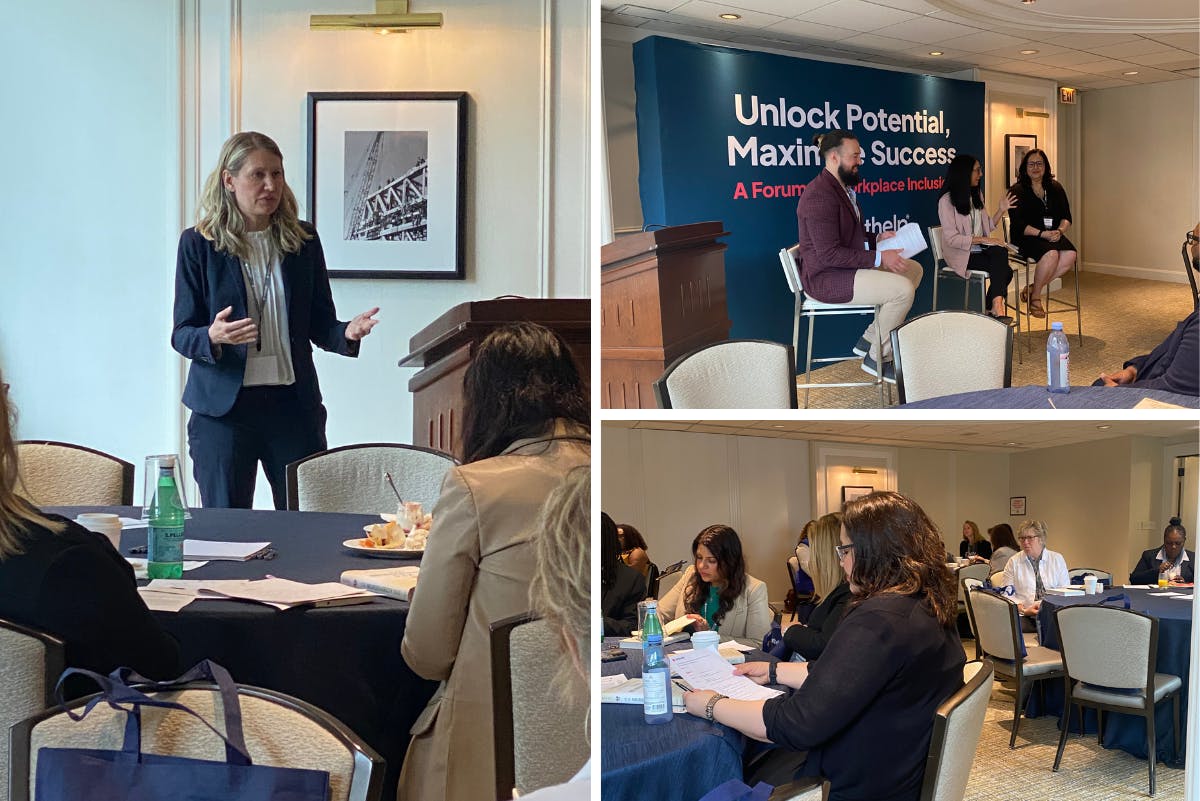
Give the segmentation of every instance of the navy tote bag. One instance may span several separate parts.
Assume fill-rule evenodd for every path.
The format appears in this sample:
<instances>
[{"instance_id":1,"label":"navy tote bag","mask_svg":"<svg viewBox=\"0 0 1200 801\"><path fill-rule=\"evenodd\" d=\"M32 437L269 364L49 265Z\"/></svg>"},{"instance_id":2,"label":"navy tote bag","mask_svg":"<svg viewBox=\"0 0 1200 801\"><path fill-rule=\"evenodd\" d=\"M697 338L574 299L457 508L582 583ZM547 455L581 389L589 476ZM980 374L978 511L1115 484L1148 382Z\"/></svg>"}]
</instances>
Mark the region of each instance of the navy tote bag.
<instances>
[{"instance_id":1,"label":"navy tote bag","mask_svg":"<svg viewBox=\"0 0 1200 801\"><path fill-rule=\"evenodd\" d=\"M80 714L67 710L73 720L81 720L102 702L127 713L122 750L43 748L38 751L35 801L247 801L327 801L329 794L329 773L315 770L253 765L245 744L238 692L227 670L206 660L173 682L150 682L123 667L106 676L80 669L68 669L59 680L59 689L67 676L78 673L94 679L102 691L90 700ZM215 761L141 753L140 710L147 706L175 709L198 717L225 745L225 761ZM174 689L188 681L213 681L220 689L225 718L225 735L218 731L200 715L182 704L148 696L144 690ZM128 685L142 685L138 690Z\"/></svg>"}]
</instances>

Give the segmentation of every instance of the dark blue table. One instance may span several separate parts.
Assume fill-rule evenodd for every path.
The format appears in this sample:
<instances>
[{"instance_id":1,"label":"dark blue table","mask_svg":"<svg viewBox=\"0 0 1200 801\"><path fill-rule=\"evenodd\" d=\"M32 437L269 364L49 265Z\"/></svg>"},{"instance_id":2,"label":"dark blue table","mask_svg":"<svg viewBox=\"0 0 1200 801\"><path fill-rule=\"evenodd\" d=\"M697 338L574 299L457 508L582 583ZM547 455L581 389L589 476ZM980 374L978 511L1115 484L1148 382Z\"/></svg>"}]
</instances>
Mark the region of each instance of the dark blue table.
<instances>
[{"instance_id":1,"label":"dark blue table","mask_svg":"<svg viewBox=\"0 0 1200 801\"><path fill-rule=\"evenodd\" d=\"M1156 390L1140 389L1136 387L1072 387L1067 394L1050 394L1045 386L1033 385L980 391L942 396L900 405L900 409L1041 409L1053 413L1054 409L1131 409L1145 398L1189 408L1200 408L1200 398ZM1049 404L1052 399L1054 407Z\"/></svg>"},{"instance_id":2,"label":"dark blue table","mask_svg":"<svg viewBox=\"0 0 1200 801\"><path fill-rule=\"evenodd\" d=\"M196 600L177 613L154 612L157 621L178 640L184 668L207 657L228 668L237 682L263 687L298 697L334 715L388 761L384 797L392 798L409 738L408 732L437 686L415 675L403 660L400 651L409 603L381 597L362 605L284 610L246 601ZM310 583L338 581L343 570L419 564L419 560L387 560L365 556L343 548L342 541L362 535L363 524L379 521L378 516L257 510L194 509L185 529L187 538L230 541L271 541L277 555L273 560L215 561L183 575L188 579L254 579L269 575ZM134 518L141 517L138 507L65 507L46 509L72 518L85 511L106 511ZM146 544L146 528L122 531L121 553Z\"/></svg>"},{"instance_id":3,"label":"dark blue table","mask_svg":"<svg viewBox=\"0 0 1200 801\"><path fill-rule=\"evenodd\" d=\"M1096 603L1104 598L1124 593L1130 597L1131 609L1151 615L1159 620L1156 672L1177 675L1184 681L1180 697L1180 729L1179 762L1172 761L1173 742L1172 703L1160 703L1156 710L1156 747L1158 759L1174 767L1182 768L1185 752L1186 720L1188 701L1190 642L1192 631L1192 602L1149 595L1160 590L1118 589L1097 596L1046 596L1039 612L1038 619L1042 645L1058 650L1061 646L1054 610L1065 606ZM1144 718L1113 712L1106 712L1103 743L1105 748L1118 748L1144 760L1147 756ZM1041 710L1031 704L1032 717L1039 713L1061 715L1064 697L1062 684L1056 681L1046 682L1046 708ZM1094 733L1097 725L1094 710L1084 717L1086 730ZM1078 712L1072 716L1071 731L1078 733Z\"/></svg>"},{"instance_id":4,"label":"dark blue table","mask_svg":"<svg viewBox=\"0 0 1200 801\"><path fill-rule=\"evenodd\" d=\"M676 712L672 721L665 724L650 725L645 723L641 705L601 704L601 768L602 798L607 801L696 801L711 789L728 780L742 778L742 757L746 742L742 734L722 724L708 722L685 712ZM602 663L601 675L624 673L627 677L641 676L641 651L626 649L626 660ZM668 652L691 647L687 641L666 647ZM620 638L605 638L605 646L616 645ZM747 654L748 659L767 659L766 654Z\"/></svg>"}]
</instances>

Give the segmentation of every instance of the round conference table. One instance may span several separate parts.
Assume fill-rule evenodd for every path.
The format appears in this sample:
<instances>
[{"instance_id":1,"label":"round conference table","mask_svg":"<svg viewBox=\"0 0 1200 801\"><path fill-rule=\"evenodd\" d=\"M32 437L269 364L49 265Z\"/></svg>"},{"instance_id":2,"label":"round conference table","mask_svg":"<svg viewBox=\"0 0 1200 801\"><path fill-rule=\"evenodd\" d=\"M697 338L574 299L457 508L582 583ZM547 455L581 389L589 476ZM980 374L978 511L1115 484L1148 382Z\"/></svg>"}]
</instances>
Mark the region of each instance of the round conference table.
<instances>
[{"instance_id":1,"label":"round conference table","mask_svg":"<svg viewBox=\"0 0 1200 801\"><path fill-rule=\"evenodd\" d=\"M1180 694L1180 741L1177 761L1172 760L1173 742L1172 703L1162 702L1156 708L1156 749L1158 759L1173 767L1182 768L1185 755L1186 729L1190 667L1190 642L1192 634L1192 602L1153 595L1157 590L1116 588L1097 595L1067 596L1047 595L1037 617L1042 645L1058 650L1061 646L1054 610L1066 606L1096 603L1123 593L1130 599L1130 609L1148 614L1159 621L1156 672L1179 676L1184 684ZM1118 748L1142 759L1147 756L1144 718L1108 711L1105 715L1103 747ZM1063 685L1057 681L1049 681L1046 686L1045 709L1039 709L1031 702L1030 717L1036 717L1039 713L1061 715L1063 704ZM1087 710L1085 730L1095 733L1096 719L1094 710ZM1078 736L1078 712L1072 714L1071 732ZM1123 602L1105 604L1123 608ZM1179 592L1190 592L1181 587Z\"/></svg>"},{"instance_id":2,"label":"round conference table","mask_svg":"<svg viewBox=\"0 0 1200 801\"><path fill-rule=\"evenodd\" d=\"M401 657L400 648L410 604L382 596L364 604L321 608L304 607L282 610L248 601L202 599L194 601L178 612L153 612L160 624L179 641L182 669L208 657L227 668L237 682L263 687L296 696L335 716L388 761L383 798L393 798L411 727L438 685L414 674ZM362 525L380 521L379 516L304 512L197 508L185 525L188 539L253 542L270 540L276 556L270 560L210 561L204 566L184 573L184 579L255 579L269 575L308 583L337 582L343 570L419 564L419 560L393 560L365 556L342 547L343 540L362 536ZM73 519L80 512L104 511L138 519L139 507L52 507L46 509ZM120 551L128 557L132 548L146 545L146 527L122 530Z\"/></svg>"},{"instance_id":3,"label":"round conference table","mask_svg":"<svg viewBox=\"0 0 1200 801\"><path fill-rule=\"evenodd\" d=\"M1037 409L1041 410L1068 409L1130 409L1146 398L1164 403L1195 409L1200 407L1200 398L1151 389L1140 389L1136 387L1071 387L1069 393L1052 395L1044 385L1026 386L984 390L941 396L899 405L899 409Z\"/></svg>"}]
</instances>

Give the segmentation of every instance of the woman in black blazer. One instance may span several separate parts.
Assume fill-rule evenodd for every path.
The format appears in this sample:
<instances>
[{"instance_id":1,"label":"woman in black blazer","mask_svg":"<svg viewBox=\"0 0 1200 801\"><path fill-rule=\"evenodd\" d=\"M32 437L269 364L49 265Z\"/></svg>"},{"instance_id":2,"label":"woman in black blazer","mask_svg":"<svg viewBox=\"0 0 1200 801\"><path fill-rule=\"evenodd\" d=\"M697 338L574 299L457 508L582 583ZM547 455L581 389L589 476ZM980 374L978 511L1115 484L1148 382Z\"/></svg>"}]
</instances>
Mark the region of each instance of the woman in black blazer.
<instances>
[{"instance_id":1,"label":"woman in black blazer","mask_svg":"<svg viewBox=\"0 0 1200 801\"><path fill-rule=\"evenodd\" d=\"M7 387L0 376L0 618L57 637L64 642L66 666L84 668L105 674L125 665L148 677L161 680L175 677L179 671L177 642L159 626L138 594L132 568L105 537L57 515L45 514L15 492L18 480L17 452L12 429L15 415L7 400ZM68 680L64 692L71 698L95 689L86 679Z\"/></svg>"},{"instance_id":2,"label":"woman in black blazer","mask_svg":"<svg viewBox=\"0 0 1200 801\"><path fill-rule=\"evenodd\" d=\"M208 176L199 204L197 225L184 231L178 248L172 347L191 362L182 402L193 412L188 423L189 447L204 507L251 507L258 462L262 462L278 510L286 506L285 467L289 463L326 448L324 408L312 359L312 344L343 355L357 356L360 343L376 323L374 308L346 323L337 320L322 250L314 228L298 219L296 199L285 181L280 149L269 137L252 131L233 135L222 148L216 169Z\"/></svg>"},{"instance_id":3,"label":"woman in black blazer","mask_svg":"<svg viewBox=\"0 0 1200 801\"><path fill-rule=\"evenodd\" d=\"M841 515L835 513L825 515L811 525L809 534L810 552L810 571L816 592L822 599L812 612L807 623L794 622L783 631L783 639L786 646L807 661L814 661L821 655L841 620L846 607L851 599L849 586L841 569L836 551L841 527Z\"/></svg>"},{"instance_id":4,"label":"woman in black blazer","mask_svg":"<svg viewBox=\"0 0 1200 801\"><path fill-rule=\"evenodd\" d=\"M646 597L646 577L636 570L626 565L622 559L617 526L606 513L601 513L601 586L603 627L605 636L628 636L637 626L637 604Z\"/></svg>"}]
</instances>

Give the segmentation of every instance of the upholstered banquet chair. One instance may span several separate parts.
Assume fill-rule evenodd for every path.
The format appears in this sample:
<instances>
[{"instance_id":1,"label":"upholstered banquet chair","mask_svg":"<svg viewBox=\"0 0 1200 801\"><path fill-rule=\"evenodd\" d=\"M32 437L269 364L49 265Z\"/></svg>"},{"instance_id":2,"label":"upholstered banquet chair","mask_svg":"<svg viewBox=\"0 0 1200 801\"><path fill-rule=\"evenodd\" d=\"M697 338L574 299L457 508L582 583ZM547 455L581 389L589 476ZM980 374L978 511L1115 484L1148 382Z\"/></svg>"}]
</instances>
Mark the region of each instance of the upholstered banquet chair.
<instances>
[{"instance_id":1,"label":"upholstered banquet chair","mask_svg":"<svg viewBox=\"0 0 1200 801\"><path fill-rule=\"evenodd\" d=\"M17 452L21 475L15 490L38 506L102 506L133 505L134 465L106 453L83 446L64 442L26 440L17 442Z\"/></svg>"},{"instance_id":2,"label":"upholstered banquet chair","mask_svg":"<svg viewBox=\"0 0 1200 801\"><path fill-rule=\"evenodd\" d=\"M590 748L585 734L588 706L587 693L569 701L560 697L554 682L558 661L546 655L559 653L562 647L561 638L548 624L528 612L491 623L491 657L496 778L496 799L511 799L514 788L523 795L538 789L568 781L588 759Z\"/></svg>"},{"instance_id":3,"label":"upholstered banquet chair","mask_svg":"<svg viewBox=\"0 0 1200 801\"><path fill-rule=\"evenodd\" d=\"M983 314L963 311L942 311L924 314L908 320L891 332L899 400L904 403L970 391L1011 387L1013 331L1006 323Z\"/></svg>"},{"instance_id":4,"label":"upholstered banquet chair","mask_svg":"<svg viewBox=\"0 0 1200 801\"><path fill-rule=\"evenodd\" d=\"M62 641L50 635L0 619L0 731L5 732L0 739L0 801L7 801L9 794L9 730L12 725L52 705L55 683L65 667L64 648Z\"/></svg>"},{"instance_id":5,"label":"upholstered banquet chair","mask_svg":"<svg viewBox=\"0 0 1200 801\"><path fill-rule=\"evenodd\" d=\"M1113 576L1111 572L1102 569L1090 568L1072 568L1068 570L1069 577L1073 580L1078 577L1081 577L1090 574L1094 575L1098 580L1105 581L1111 584Z\"/></svg>"},{"instance_id":6,"label":"upholstered banquet chair","mask_svg":"<svg viewBox=\"0 0 1200 801\"><path fill-rule=\"evenodd\" d=\"M314 454L286 466L287 506L288 510L375 514L397 509L397 498L385 481L384 472L390 473L398 491L405 501L420 501L429 512L438 498L445 473L458 462L450 455L436 450L398 443L367 443L339 447Z\"/></svg>"},{"instance_id":7,"label":"upholstered banquet chair","mask_svg":"<svg viewBox=\"0 0 1200 801\"><path fill-rule=\"evenodd\" d=\"M964 685L938 707L936 712L919 801L961 801L964 795L986 713L994 674L993 663L989 660L968 662L964 667ZM817 785L815 780L809 779L776 787L768 801L823 801L828 798L830 788L828 783Z\"/></svg>"},{"instance_id":8,"label":"upholstered banquet chair","mask_svg":"<svg viewBox=\"0 0 1200 801\"><path fill-rule=\"evenodd\" d=\"M1084 706L1097 708L1099 737L1103 732L1103 713L1107 711L1144 717L1146 727L1149 770L1149 795L1155 795L1156 739L1155 706L1168 698L1173 699L1174 749L1177 759L1180 733L1180 695L1182 680L1178 676L1156 672L1159 620L1137 611L1099 605L1060 606L1056 612L1068 689L1061 732L1053 769L1059 771L1068 734L1072 707L1079 706L1082 720Z\"/></svg>"},{"instance_id":9,"label":"upholstered banquet chair","mask_svg":"<svg viewBox=\"0 0 1200 801\"><path fill-rule=\"evenodd\" d=\"M793 353L789 346L765 340L728 340L703 346L681 356L670 365L653 385L659 407L665 409L792 409L796 408L797 399Z\"/></svg>"},{"instance_id":10,"label":"upholstered banquet chair","mask_svg":"<svg viewBox=\"0 0 1200 801\"><path fill-rule=\"evenodd\" d=\"M1064 675L1062 657L1058 651L1026 642L1022 635L1017 604L1007 598L986 590L976 589L969 595L969 614L973 620L978 642L983 654L992 658L996 675L1014 679L1017 685L1014 703L1014 712L1010 748L1014 748L1022 712L1033 684L1046 679L1059 678Z\"/></svg>"},{"instance_id":11,"label":"upholstered banquet chair","mask_svg":"<svg viewBox=\"0 0 1200 801\"><path fill-rule=\"evenodd\" d=\"M237 684L246 744L254 764L320 770L330 773L329 801L381 801L385 761L339 721L317 708L282 693ZM101 703L83 721L73 722L64 710L56 708L21 721L12 729L12 801L28 801L36 796L37 753L44 748L82 748L121 750L127 714ZM141 711L141 751L224 762L225 744L189 714L173 709L143 707ZM167 692L149 694L186 705L221 729L224 721L219 688L213 684L197 683ZM86 702L80 699L72 707L79 708Z\"/></svg>"}]
</instances>

